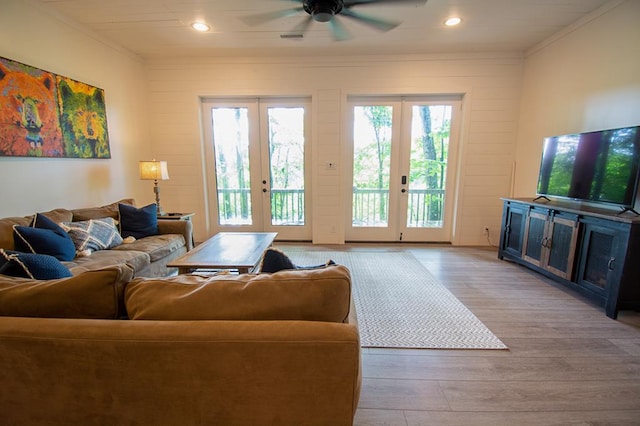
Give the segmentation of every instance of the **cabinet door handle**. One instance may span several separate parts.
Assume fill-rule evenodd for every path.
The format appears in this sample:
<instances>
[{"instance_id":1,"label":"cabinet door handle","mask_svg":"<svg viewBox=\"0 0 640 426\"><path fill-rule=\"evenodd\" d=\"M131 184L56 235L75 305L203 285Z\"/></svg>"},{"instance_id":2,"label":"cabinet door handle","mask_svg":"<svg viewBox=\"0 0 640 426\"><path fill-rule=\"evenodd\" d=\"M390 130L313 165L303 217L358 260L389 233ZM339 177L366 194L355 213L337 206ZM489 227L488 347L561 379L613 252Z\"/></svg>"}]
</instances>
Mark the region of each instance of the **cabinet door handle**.
<instances>
[{"instance_id":1,"label":"cabinet door handle","mask_svg":"<svg viewBox=\"0 0 640 426\"><path fill-rule=\"evenodd\" d=\"M614 262L615 262L615 258L613 256L608 262L607 267L609 271L613 271L614 267L615 267Z\"/></svg>"},{"instance_id":2,"label":"cabinet door handle","mask_svg":"<svg viewBox=\"0 0 640 426\"><path fill-rule=\"evenodd\" d=\"M548 238L546 237L544 237L541 242L541 246L543 247L547 247L547 244L546 246Z\"/></svg>"}]
</instances>

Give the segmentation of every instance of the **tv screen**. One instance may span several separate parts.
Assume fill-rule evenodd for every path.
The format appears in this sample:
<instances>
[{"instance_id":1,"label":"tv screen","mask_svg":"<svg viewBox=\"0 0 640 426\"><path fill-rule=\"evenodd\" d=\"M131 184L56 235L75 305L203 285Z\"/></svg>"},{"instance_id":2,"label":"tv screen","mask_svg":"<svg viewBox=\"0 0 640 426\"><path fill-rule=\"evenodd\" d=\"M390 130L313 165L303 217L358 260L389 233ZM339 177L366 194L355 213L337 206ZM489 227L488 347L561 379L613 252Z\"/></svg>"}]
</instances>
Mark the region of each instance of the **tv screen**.
<instances>
[{"instance_id":1,"label":"tv screen","mask_svg":"<svg viewBox=\"0 0 640 426\"><path fill-rule=\"evenodd\" d=\"M585 201L618 205L628 208L633 208L637 192L640 157L640 126L584 133L564 135L545 138L537 191L538 195L559 197Z\"/></svg>"}]
</instances>

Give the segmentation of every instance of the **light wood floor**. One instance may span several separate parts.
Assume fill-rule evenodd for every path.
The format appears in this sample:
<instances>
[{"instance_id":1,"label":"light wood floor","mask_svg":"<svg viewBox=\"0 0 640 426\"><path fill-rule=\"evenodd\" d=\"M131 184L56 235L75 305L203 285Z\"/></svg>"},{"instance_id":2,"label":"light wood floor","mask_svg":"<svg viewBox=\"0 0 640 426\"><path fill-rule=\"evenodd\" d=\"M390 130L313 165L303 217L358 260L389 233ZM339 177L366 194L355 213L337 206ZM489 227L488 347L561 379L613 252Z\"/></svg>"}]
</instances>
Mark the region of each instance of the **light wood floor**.
<instances>
[{"instance_id":1,"label":"light wood floor","mask_svg":"<svg viewBox=\"0 0 640 426\"><path fill-rule=\"evenodd\" d=\"M363 349L363 384L355 425L582 425L640 425L640 312L622 311L616 321L608 318L603 311L578 295L527 269L497 258L497 249L410 244L349 244L344 246L304 245L305 249L404 251L412 254L509 347L509 351L471 350L425 350ZM286 252L287 243L280 243L279 247Z\"/></svg>"}]
</instances>

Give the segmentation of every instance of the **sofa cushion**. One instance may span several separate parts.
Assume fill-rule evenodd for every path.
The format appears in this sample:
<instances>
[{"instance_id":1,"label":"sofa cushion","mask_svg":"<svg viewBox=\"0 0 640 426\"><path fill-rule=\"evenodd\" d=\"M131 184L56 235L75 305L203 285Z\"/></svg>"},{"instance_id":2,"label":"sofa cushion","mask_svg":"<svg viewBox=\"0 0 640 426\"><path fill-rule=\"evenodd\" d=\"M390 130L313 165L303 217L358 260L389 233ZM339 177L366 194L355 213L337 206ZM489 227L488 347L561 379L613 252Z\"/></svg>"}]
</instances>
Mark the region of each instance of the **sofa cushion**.
<instances>
[{"instance_id":1,"label":"sofa cushion","mask_svg":"<svg viewBox=\"0 0 640 426\"><path fill-rule=\"evenodd\" d=\"M132 250L124 251L111 249L94 252L90 256L82 257L77 257L71 261L62 263L75 275L90 270L103 268L112 265L128 265L136 272L144 269L148 267L150 263L150 256L146 253Z\"/></svg>"},{"instance_id":2,"label":"sofa cushion","mask_svg":"<svg viewBox=\"0 0 640 426\"><path fill-rule=\"evenodd\" d=\"M58 208L53 210L45 212L41 212L40 214L46 217L52 221L57 224L64 222L71 221L73 217L73 213L69 210L62 208Z\"/></svg>"},{"instance_id":3,"label":"sofa cushion","mask_svg":"<svg viewBox=\"0 0 640 426\"><path fill-rule=\"evenodd\" d=\"M23 226L29 226L31 219L27 217L8 217L0 219L0 247L9 250L15 250L15 247L13 229L14 225Z\"/></svg>"},{"instance_id":4,"label":"sofa cushion","mask_svg":"<svg viewBox=\"0 0 640 426\"><path fill-rule=\"evenodd\" d=\"M157 208L156 204L150 204L141 208L138 208L124 204L119 204L120 224L121 233L124 238L131 236L137 239L143 238L149 236L158 234L157 213Z\"/></svg>"},{"instance_id":5,"label":"sofa cushion","mask_svg":"<svg viewBox=\"0 0 640 426\"><path fill-rule=\"evenodd\" d=\"M269 274L218 275L211 277L184 275L162 278L138 278L131 281L125 291L125 301L130 318L137 320L304 320L313 321L344 322L348 320L351 300L351 283L349 271L345 266L334 266L326 268L309 270L290 270Z\"/></svg>"},{"instance_id":6,"label":"sofa cushion","mask_svg":"<svg viewBox=\"0 0 640 426\"><path fill-rule=\"evenodd\" d=\"M75 258L75 247L70 237L61 227L45 216L40 214L36 214L30 226L23 226L15 225L13 229L14 231L14 244L16 250L29 253L46 254L53 256L60 260L67 261Z\"/></svg>"},{"instance_id":7,"label":"sofa cushion","mask_svg":"<svg viewBox=\"0 0 640 426\"><path fill-rule=\"evenodd\" d=\"M132 199L122 199L122 200L103 206L97 207L74 209L72 211L73 217L72 221L84 221L92 219L99 219L107 217L111 217L117 220L119 216L118 204L124 204L134 206L136 202Z\"/></svg>"},{"instance_id":8,"label":"sofa cushion","mask_svg":"<svg viewBox=\"0 0 640 426\"><path fill-rule=\"evenodd\" d=\"M131 269L123 264L99 270L85 272L79 275L61 279L37 281L30 279L0 276L0 315L5 316L60 318L75 318L100 319L121 318L126 316L123 301L123 293L125 285L132 277L133 273Z\"/></svg>"},{"instance_id":9,"label":"sofa cushion","mask_svg":"<svg viewBox=\"0 0 640 426\"><path fill-rule=\"evenodd\" d=\"M52 256L40 254L24 253L13 251L6 251L0 248L0 274L11 276L42 280L69 277L72 275L68 268L61 264L59 260Z\"/></svg>"},{"instance_id":10,"label":"sofa cushion","mask_svg":"<svg viewBox=\"0 0 640 426\"><path fill-rule=\"evenodd\" d=\"M113 250L122 251L134 250L147 253L150 257L150 261L154 262L166 257L167 256L185 246L185 242L184 237L180 234L160 234L138 239L132 242L123 244L113 248Z\"/></svg>"},{"instance_id":11,"label":"sofa cushion","mask_svg":"<svg viewBox=\"0 0 640 426\"><path fill-rule=\"evenodd\" d=\"M61 227L69 234L76 248L77 252L83 252L87 250L91 252L112 248L122 244L123 240L117 228L115 219L109 217L99 219L91 219L86 221L70 222L61 223Z\"/></svg>"}]
</instances>

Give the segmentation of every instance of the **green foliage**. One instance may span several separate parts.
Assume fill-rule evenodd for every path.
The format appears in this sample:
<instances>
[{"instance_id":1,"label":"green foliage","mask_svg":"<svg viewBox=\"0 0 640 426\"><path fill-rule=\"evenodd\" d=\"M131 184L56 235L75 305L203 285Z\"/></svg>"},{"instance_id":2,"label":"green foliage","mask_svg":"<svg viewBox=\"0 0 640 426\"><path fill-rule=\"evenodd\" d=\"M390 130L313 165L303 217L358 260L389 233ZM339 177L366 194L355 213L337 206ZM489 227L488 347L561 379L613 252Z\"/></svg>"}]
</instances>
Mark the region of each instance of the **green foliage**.
<instances>
[{"instance_id":1,"label":"green foliage","mask_svg":"<svg viewBox=\"0 0 640 426\"><path fill-rule=\"evenodd\" d=\"M365 106L356 108L356 112L360 112L368 121L368 128L355 130L363 133L362 139L368 138L365 143L360 143L358 147L354 149L354 187L361 188L388 188L389 182L389 172L391 149L392 116L393 110L391 106Z\"/></svg>"}]
</instances>

